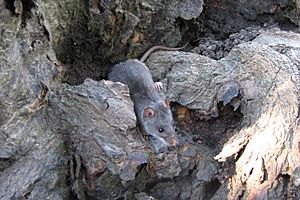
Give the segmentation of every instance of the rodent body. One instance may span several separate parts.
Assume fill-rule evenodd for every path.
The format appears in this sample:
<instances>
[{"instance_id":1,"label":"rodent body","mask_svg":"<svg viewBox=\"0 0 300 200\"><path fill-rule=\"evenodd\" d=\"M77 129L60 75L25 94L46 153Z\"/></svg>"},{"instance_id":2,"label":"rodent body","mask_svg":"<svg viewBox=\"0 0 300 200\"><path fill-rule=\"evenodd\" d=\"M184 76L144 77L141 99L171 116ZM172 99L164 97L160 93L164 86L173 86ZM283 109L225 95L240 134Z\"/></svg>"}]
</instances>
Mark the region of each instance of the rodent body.
<instances>
[{"instance_id":1,"label":"rodent body","mask_svg":"<svg viewBox=\"0 0 300 200\"><path fill-rule=\"evenodd\" d=\"M148 50L140 60L132 59L120 63L113 66L112 70L108 76L109 80L116 82L120 82L128 85L130 92L131 99L133 100L135 112L137 116L139 124L148 137L151 143L155 148L156 152L158 152L163 148L169 146L175 146L177 143L177 137L173 125L173 117L170 108L169 102L163 95L158 92L149 70L143 62L150 54L152 52L158 49L162 49L159 45ZM164 47L163 50L179 50L183 48L172 48Z\"/></svg>"}]
</instances>

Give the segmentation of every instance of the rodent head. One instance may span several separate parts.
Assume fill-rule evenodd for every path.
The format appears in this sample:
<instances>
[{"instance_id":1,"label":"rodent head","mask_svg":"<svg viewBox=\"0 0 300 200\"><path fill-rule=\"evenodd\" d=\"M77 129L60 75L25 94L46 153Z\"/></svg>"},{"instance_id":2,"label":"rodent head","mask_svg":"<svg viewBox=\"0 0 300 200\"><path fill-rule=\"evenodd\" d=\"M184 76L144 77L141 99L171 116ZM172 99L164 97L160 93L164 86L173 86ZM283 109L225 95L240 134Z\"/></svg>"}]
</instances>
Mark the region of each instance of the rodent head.
<instances>
[{"instance_id":1,"label":"rodent head","mask_svg":"<svg viewBox=\"0 0 300 200\"><path fill-rule=\"evenodd\" d=\"M150 106L146 107L143 111L143 128L146 133L148 136L151 143L155 148L158 153L162 147L172 146L176 146L177 142L177 137L174 128L173 123L174 125L172 114L170 109L169 102L166 98L165 101L156 103L154 106Z\"/></svg>"}]
</instances>

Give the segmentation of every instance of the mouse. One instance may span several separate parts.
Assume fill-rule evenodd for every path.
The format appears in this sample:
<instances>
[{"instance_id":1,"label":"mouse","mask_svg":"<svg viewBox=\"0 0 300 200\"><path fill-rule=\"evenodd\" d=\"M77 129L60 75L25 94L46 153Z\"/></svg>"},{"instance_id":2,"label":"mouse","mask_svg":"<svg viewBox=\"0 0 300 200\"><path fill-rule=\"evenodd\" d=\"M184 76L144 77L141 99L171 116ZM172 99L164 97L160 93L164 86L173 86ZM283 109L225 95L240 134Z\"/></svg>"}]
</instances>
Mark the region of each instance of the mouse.
<instances>
[{"instance_id":1,"label":"mouse","mask_svg":"<svg viewBox=\"0 0 300 200\"><path fill-rule=\"evenodd\" d=\"M170 107L170 102L162 93L162 83L158 82L154 83L151 73L147 66L145 65L145 61L151 53L157 50L180 50L186 47L186 46L176 48L160 46L155 46L151 48L139 59L130 59L113 66L111 71L108 75L108 79L114 82L120 82L128 86L130 93L130 97L134 104L134 110L137 117L137 121L142 131L147 137L149 140L151 145L157 153L171 146L176 146L178 143L178 139L174 127L174 123L172 113Z\"/></svg>"}]
</instances>

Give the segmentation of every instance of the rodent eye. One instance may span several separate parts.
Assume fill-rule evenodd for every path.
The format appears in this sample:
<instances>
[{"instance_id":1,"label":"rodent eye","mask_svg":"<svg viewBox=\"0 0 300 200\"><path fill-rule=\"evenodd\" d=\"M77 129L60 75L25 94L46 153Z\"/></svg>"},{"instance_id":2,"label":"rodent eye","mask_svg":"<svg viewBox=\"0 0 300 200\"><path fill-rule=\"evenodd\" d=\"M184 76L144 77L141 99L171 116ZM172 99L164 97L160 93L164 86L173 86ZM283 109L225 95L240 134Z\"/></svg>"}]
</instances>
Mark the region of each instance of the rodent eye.
<instances>
[{"instance_id":1,"label":"rodent eye","mask_svg":"<svg viewBox=\"0 0 300 200\"><path fill-rule=\"evenodd\" d=\"M159 128L159 132L161 133L165 131L164 130L163 128Z\"/></svg>"}]
</instances>

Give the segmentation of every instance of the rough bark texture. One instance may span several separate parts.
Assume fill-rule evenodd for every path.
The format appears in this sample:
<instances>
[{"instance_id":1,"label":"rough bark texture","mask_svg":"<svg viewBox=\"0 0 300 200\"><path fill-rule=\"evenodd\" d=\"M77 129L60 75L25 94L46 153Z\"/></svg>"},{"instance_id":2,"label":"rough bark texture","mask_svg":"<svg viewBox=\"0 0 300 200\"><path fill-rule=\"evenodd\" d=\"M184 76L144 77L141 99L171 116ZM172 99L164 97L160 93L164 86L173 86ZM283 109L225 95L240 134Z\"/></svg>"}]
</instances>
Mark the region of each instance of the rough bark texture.
<instances>
[{"instance_id":1,"label":"rough bark texture","mask_svg":"<svg viewBox=\"0 0 300 200\"><path fill-rule=\"evenodd\" d=\"M217 103L231 104L235 110L239 110L243 115L238 127L232 130L232 135L224 144L220 152L214 158L221 162L233 158L235 171L233 175L224 182L216 194L215 199L219 199L225 196L229 199L275 199L287 197L296 199L300 197L297 191L298 184L287 184L291 180L298 180L299 156L299 85L299 69L300 35L281 31L277 29L267 31L262 31L253 41L234 47L226 57L217 61L198 55L189 53L167 52L160 52L152 54L147 63L152 70L153 76L163 80L168 95L171 100L205 115L218 116ZM218 141L224 136L220 135L216 138L208 138ZM194 128L194 134L205 135Z\"/></svg>"},{"instance_id":2,"label":"rough bark texture","mask_svg":"<svg viewBox=\"0 0 300 200\"><path fill-rule=\"evenodd\" d=\"M0 132L0 199L20 199L23 197L29 199L64 199L68 194L70 190L67 186L67 164L68 160L65 156L65 149L64 142L61 135L53 132L48 124L49 120L46 115L45 107L42 106L43 98L47 90L42 82L49 84L54 84L60 82L61 74L61 68L55 64L57 62L49 41L45 33L43 28L36 17L27 20L25 12L24 15L16 13L13 16L10 11L5 8L5 3L0 1L1 28L0 67L0 123L1 127ZM22 11L22 4L15 5ZM31 12L36 14L36 10L32 8ZM26 27L23 26L26 20Z\"/></svg>"},{"instance_id":3,"label":"rough bark texture","mask_svg":"<svg viewBox=\"0 0 300 200\"><path fill-rule=\"evenodd\" d=\"M299 147L300 141L299 118L300 39L299 30L299 1L293 0L271 1L227 1L175 0L169 1L149 0L129 1L35 0L0 0L0 199L152 199L299 199L300 190ZM179 146L159 154L152 152L146 137L139 130L127 86L103 80L113 65L128 58L136 58L150 46L158 44L173 46L184 43L190 39L190 52L157 52L152 54L147 62L155 80L162 80L165 92L171 100L179 142Z\"/></svg>"}]
</instances>

